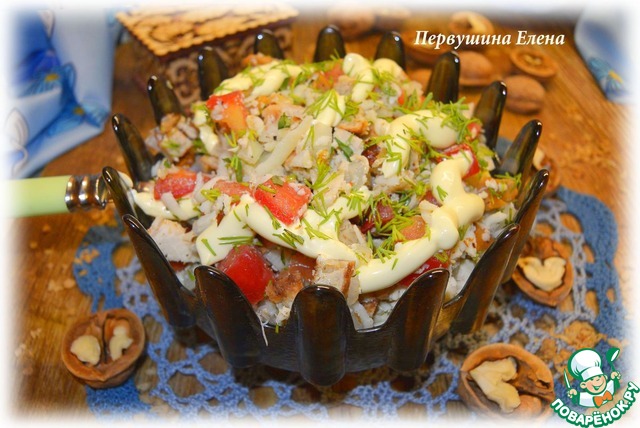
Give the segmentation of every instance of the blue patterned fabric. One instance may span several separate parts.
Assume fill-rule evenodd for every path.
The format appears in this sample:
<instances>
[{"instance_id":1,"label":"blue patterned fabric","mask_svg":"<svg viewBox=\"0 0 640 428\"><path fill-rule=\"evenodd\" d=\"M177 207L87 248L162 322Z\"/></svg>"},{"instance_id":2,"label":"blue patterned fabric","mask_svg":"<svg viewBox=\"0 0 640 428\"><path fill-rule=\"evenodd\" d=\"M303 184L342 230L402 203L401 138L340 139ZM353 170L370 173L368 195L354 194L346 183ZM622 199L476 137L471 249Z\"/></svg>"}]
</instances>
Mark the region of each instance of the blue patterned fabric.
<instances>
[{"instance_id":1,"label":"blue patterned fabric","mask_svg":"<svg viewBox=\"0 0 640 428\"><path fill-rule=\"evenodd\" d=\"M5 148L11 170L7 173L13 177L26 177L34 174L52 159L101 132L111 109L113 61L115 42L119 29L119 23L106 11L101 13L81 14L63 10L44 10L15 12L13 34L10 86L12 93L5 126L10 147Z\"/></svg>"},{"instance_id":2,"label":"blue patterned fabric","mask_svg":"<svg viewBox=\"0 0 640 428\"><path fill-rule=\"evenodd\" d=\"M407 375L412 384L411 388L399 388L394 381L399 375L384 367L357 374L355 387L345 392L338 393L330 388L315 389L319 398L311 400L294 399L296 389L307 385L296 373L285 374L262 367L213 373L205 369L202 362L206 356L218 352L214 345L206 344L186 348L184 357L177 361L168 359L168 351L175 339L173 331L165 321L148 285L135 278L141 267L136 258L127 266L116 268L111 261L112 253L117 246L127 242L121 229L102 226L91 228L79 250L74 272L80 289L92 297L94 304L102 299L106 307L124 306L143 318L152 319L163 327L160 338L148 344L147 354L157 369L157 383L147 392L150 397L161 400L184 419L196 419L206 415L223 420L245 417L270 420L285 416L302 415L312 420L327 420L331 418L330 408L338 402L361 409L361 420L398 419L401 406L409 404L422 408L426 416L433 419L446 415L448 402L460 399L456 391L459 378L460 355L454 350L464 344L468 352L488 343L509 342L513 335L518 333L530 338L525 348L535 354L544 339L554 340L558 350L574 351L575 347L562 332L575 321L583 321L593 326L603 337L595 347L602 355L609 348L608 338L623 342L627 326L623 323L626 315L620 300L620 290L613 260L617 244L617 225L611 212L598 199L560 188L555 198L545 200L536 221L553 226L552 239L570 243L572 249L571 262L575 270L573 291L574 311L566 312L538 304L519 292L511 294L500 288L488 315L504 326L492 336L482 331L469 335L445 336L436 344L430 361L414 373ZM100 417L130 418L137 413L143 413L151 417L162 416L158 409L142 402L133 383L130 379L124 386L98 392L87 387L89 407ZM177 395L171 386L171 379L178 374L195 377L201 385L200 391L187 397ZM251 388L270 387L277 397L277 402L268 408L259 407L250 398ZM556 396L566 398L566 391L561 372L556 372L548 360L554 376ZM565 226L560 218L564 215L572 215L580 222L582 231L577 233ZM444 376L450 379L443 393L434 396L429 387ZM623 347L615 367L624 374L630 363L628 354ZM535 323L545 315L556 322L554 335ZM587 304L587 293L595 291L600 310L596 314ZM590 263L585 249L587 245L595 256ZM611 300L606 296L609 289L619 298Z\"/></svg>"},{"instance_id":3,"label":"blue patterned fabric","mask_svg":"<svg viewBox=\"0 0 640 428\"><path fill-rule=\"evenodd\" d=\"M631 101L632 76L633 76L631 60L632 56L628 45L632 40L630 33L632 22L629 14L624 9L612 7L608 5L599 5L585 8L576 25L574 37L576 46L593 76L607 98L615 102L627 103Z\"/></svg>"}]
</instances>

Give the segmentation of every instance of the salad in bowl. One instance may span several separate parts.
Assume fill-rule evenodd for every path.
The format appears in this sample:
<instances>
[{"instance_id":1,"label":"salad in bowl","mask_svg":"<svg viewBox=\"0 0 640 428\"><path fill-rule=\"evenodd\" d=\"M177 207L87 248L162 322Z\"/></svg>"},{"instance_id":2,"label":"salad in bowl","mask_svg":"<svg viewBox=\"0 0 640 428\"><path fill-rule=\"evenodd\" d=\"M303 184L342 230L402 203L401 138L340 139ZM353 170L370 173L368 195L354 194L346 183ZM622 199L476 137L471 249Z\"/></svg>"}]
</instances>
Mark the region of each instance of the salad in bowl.
<instances>
[{"instance_id":1,"label":"salad in bowl","mask_svg":"<svg viewBox=\"0 0 640 428\"><path fill-rule=\"evenodd\" d=\"M195 288L194 268L200 265L214 265L234 280L265 323L281 324L287 321L293 301L300 289L311 284L327 284L341 291L349 304L356 327L365 328L384 323L399 296L421 273L440 266L451 271L446 293L453 298L461 289L481 254L514 217L519 176L492 177L495 153L484 144L481 122L471 116L473 107L463 102L447 103L435 101L393 61L383 57L372 62L353 52L340 59L299 65L258 54L248 60L255 64L223 82L207 100L193 104L190 116L168 114L146 140L150 152L162 155L154 168L155 179L134 194L135 203L154 219L149 232L188 288Z\"/></svg>"},{"instance_id":2,"label":"salad in bowl","mask_svg":"<svg viewBox=\"0 0 640 428\"><path fill-rule=\"evenodd\" d=\"M466 332L481 326L496 288L509 276L530 229L549 175L545 170L530 178L528 172L541 127L537 121L525 126L507 152L496 153L497 130L505 95L504 84L492 85L477 106L457 99L458 57L453 53L445 54L426 89L409 78L398 62L382 55L373 60L344 53L302 64L257 53L246 59L246 69L214 86L215 90L184 112L166 97L163 104L156 99L168 87L150 87L151 97L161 108L156 110L157 126L144 140L126 118L117 114L112 121L134 179L131 183L109 166L102 172L148 279L171 325L177 328L199 326L216 340L225 359L238 368L260 363L301 373L306 380L322 386L337 382L345 373L387 364L399 370L411 370L423 363L433 340L451 330ZM322 35L339 36L330 26Z\"/></svg>"}]
</instances>

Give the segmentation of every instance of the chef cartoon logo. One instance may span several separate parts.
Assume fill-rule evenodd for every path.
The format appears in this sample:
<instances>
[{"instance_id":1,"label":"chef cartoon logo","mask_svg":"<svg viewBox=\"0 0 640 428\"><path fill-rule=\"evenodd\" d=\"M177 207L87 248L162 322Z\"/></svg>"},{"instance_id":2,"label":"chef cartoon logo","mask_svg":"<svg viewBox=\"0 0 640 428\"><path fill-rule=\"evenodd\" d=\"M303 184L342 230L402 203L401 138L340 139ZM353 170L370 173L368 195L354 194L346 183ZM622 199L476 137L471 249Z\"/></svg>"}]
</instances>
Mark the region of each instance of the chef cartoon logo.
<instances>
[{"instance_id":1,"label":"chef cartoon logo","mask_svg":"<svg viewBox=\"0 0 640 428\"><path fill-rule=\"evenodd\" d=\"M598 408L607 402L612 401L615 393L620 387L620 383L621 377L620 372L616 371L613 362L619 353L618 348L611 348L607 355L612 371L608 377L602 370L602 360L599 354L595 350L586 348L578 350L572 354L568 362L568 369L572 377L580 381L579 386L581 393L571 387L565 370L564 376L568 391L568 395L572 402L583 407L594 407Z\"/></svg>"},{"instance_id":2,"label":"chef cartoon logo","mask_svg":"<svg viewBox=\"0 0 640 428\"><path fill-rule=\"evenodd\" d=\"M589 414L582 414L573 410L559 397L551 404L552 409L562 418L574 425L584 427L598 427L605 426L619 419L635 403L635 396L640 390L633 382L629 382L621 398L614 402L614 395L620 390L622 377L621 373L615 369L614 362L620 354L620 348L611 348L607 351L604 359L608 364L608 375L603 365L603 359L599 353L590 348L583 348L573 353L568 360L567 368L563 371L564 381L567 388L567 397L574 404L593 411ZM600 408L607 403L612 403L606 412ZM574 379L575 387L570 383L568 373Z\"/></svg>"}]
</instances>

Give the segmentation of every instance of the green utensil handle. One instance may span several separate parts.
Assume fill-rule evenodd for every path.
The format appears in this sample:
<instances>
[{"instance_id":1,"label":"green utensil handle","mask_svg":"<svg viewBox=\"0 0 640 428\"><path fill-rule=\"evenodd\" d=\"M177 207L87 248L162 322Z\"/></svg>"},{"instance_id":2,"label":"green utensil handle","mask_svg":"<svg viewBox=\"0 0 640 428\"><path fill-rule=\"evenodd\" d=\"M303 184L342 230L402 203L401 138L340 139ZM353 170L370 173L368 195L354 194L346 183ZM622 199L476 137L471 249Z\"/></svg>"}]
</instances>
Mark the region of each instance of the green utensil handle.
<instances>
[{"instance_id":1,"label":"green utensil handle","mask_svg":"<svg viewBox=\"0 0 640 428\"><path fill-rule=\"evenodd\" d=\"M101 175L75 176L65 176L44 177L14 180L7 181L10 204L7 204L8 217L24 217L68 213L81 209L85 210L95 208L103 209L108 201L108 192Z\"/></svg>"}]
</instances>

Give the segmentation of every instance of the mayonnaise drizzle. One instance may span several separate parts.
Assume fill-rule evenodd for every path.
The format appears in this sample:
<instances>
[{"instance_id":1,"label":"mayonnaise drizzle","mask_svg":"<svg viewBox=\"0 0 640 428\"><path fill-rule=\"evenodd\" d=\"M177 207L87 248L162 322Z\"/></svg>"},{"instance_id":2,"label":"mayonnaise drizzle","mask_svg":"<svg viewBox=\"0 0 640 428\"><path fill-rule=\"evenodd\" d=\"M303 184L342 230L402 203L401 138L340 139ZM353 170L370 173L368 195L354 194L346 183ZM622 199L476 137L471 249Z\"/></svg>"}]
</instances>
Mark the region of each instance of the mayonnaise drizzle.
<instances>
[{"instance_id":1,"label":"mayonnaise drizzle","mask_svg":"<svg viewBox=\"0 0 640 428\"><path fill-rule=\"evenodd\" d=\"M386 259L373 259L366 265L358 269L358 277L362 293L377 291L394 284L417 269L428 259L441 250L446 250L451 248L458 242L459 236L458 228L477 220L482 217L484 210L484 201L478 195L466 192L462 184L462 178L466 173L471 163L464 155L460 154L442 162L435 166L431 176L431 184L433 189L440 188L442 206L436 208L429 213L425 212L423 216L429 228L428 236L396 244L394 256Z\"/></svg>"},{"instance_id":2,"label":"mayonnaise drizzle","mask_svg":"<svg viewBox=\"0 0 640 428\"><path fill-rule=\"evenodd\" d=\"M393 120L389 126L389 133L391 137L391 141L387 148L387 159L384 160L381 169L385 177L390 177L398 175L401 170L407 166L411 149L408 139L410 139L412 134L419 134L426 142L426 144L438 149L443 149L455 144L457 137L457 132L452 128L443 124L443 117L439 116L435 116L431 110L421 110L401 116Z\"/></svg>"},{"instance_id":3,"label":"mayonnaise drizzle","mask_svg":"<svg viewBox=\"0 0 640 428\"><path fill-rule=\"evenodd\" d=\"M290 226L274 221L268 211L248 194L243 194L238 205L217 224L213 224L198 236L196 242L197 251L203 264L212 264L224 259L233 246L226 238L259 235L265 239L313 258L322 257L359 262L356 252L337 239L337 230L340 223L359 214L358 209L349 206L349 199L343 195L327 210L328 216L324 217L310 207L303 216L304 222L299 221ZM396 244L394 256L384 259L373 259L358 267L357 276L363 293L381 290L394 284L417 269L428 259L439 251L452 248L459 240L458 228L477 220L481 217L484 211L484 202L478 195L466 192L462 184L462 178L470 166L470 161L461 153L450 159L445 160L434 167L431 178L433 188L439 188L438 196L442 205L429 212L422 212L429 227L429 236ZM305 223L327 235L328 239L311 236L305 230ZM295 235L299 241L292 245L281 237L287 232ZM156 204L141 204L144 211L152 215L160 213L146 211L152 206L155 210ZM365 198L370 197L370 191L364 186L358 190Z\"/></svg>"},{"instance_id":4,"label":"mayonnaise drizzle","mask_svg":"<svg viewBox=\"0 0 640 428\"><path fill-rule=\"evenodd\" d=\"M301 66L283 63L282 61L273 59L273 61L244 71L224 81L215 92L216 95L222 95L239 90L243 92L252 88L250 96L255 97L263 95L269 95L279 90L286 79L290 77L295 79L302 70Z\"/></svg>"}]
</instances>

